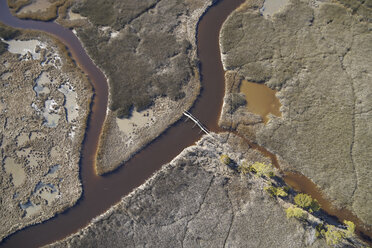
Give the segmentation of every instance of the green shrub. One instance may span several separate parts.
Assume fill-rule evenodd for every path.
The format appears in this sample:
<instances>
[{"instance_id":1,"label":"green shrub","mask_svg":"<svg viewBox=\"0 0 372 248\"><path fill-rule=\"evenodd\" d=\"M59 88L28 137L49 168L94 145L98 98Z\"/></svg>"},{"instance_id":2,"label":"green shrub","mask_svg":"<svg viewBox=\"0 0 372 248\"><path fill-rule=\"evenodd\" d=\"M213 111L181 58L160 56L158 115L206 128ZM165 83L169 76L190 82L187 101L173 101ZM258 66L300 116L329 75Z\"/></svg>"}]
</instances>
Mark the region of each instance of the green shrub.
<instances>
[{"instance_id":1,"label":"green shrub","mask_svg":"<svg viewBox=\"0 0 372 248\"><path fill-rule=\"evenodd\" d=\"M295 207L290 207L285 210L286 211L286 215L288 219L292 218L292 217L302 220L306 219L307 215L307 214L303 209Z\"/></svg>"},{"instance_id":2,"label":"green shrub","mask_svg":"<svg viewBox=\"0 0 372 248\"><path fill-rule=\"evenodd\" d=\"M220 161L226 165L229 165L231 162L231 160L229 156L225 154L222 154L220 157Z\"/></svg>"},{"instance_id":3,"label":"green shrub","mask_svg":"<svg viewBox=\"0 0 372 248\"><path fill-rule=\"evenodd\" d=\"M317 225L316 228L316 237L321 237L322 236L322 232L325 228L323 224L324 223L321 223Z\"/></svg>"},{"instance_id":4,"label":"green shrub","mask_svg":"<svg viewBox=\"0 0 372 248\"><path fill-rule=\"evenodd\" d=\"M271 164L267 164L258 162L255 162L254 164L250 166L251 170L251 171L255 172L257 176L261 177L264 176L270 178L274 176L274 172L272 167Z\"/></svg>"},{"instance_id":5,"label":"green shrub","mask_svg":"<svg viewBox=\"0 0 372 248\"><path fill-rule=\"evenodd\" d=\"M244 175L248 174L250 171L250 166L245 162L244 162L240 165L239 165L237 169L239 173L243 174Z\"/></svg>"},{"instance_id":6,"label":"green shrub","mask_svg":"<svg viewBox=\"0 0 372 248\"><path fill-rule=\"evenodd\" d=\"M327 230L321 230L321 233L324 238L325 236L326 241L328 245L335 245L339 244L342 240L344 236L344 233L341 231L337 230L334 226L330 225L327 225Z\"/></svg>"},{"instance_id":7,"label":"green shrub","mask_svg":"<svg viewBox=\"0 0 372 248\"><path fill-rule=\"evenodd\" d=\"M344 224L345 224L347 228L345 232L345 236L348 238L352 237L353 235L354 237L355 229L355 224L351 221L344 220Z\"/></svg>"},{"instance_id":8,"label":"green shrub","mask_svg":"<svg viewBox=\"0 0 372 248\"><path fill-rule=\"evenodd\" d=\"M320 206L317 200L313 199L312 198L312 197L306 194L301 193L297 195L296 195L294 199L295 204L300 207L307 210L311 213L320 209Z\"/></svg>"},{"instance_id":9,"label":"green shrub","mask_svg":"<svg viewBox=\"0 0 372 248\"><path fill-rule=\"evenodd\" d=\"M285 197L289 195L288 194L285 189L284 187L282 187L268 186L263 189L270 194L270 195L274 197L275 196Z\"/></svg>"}]
</instances>

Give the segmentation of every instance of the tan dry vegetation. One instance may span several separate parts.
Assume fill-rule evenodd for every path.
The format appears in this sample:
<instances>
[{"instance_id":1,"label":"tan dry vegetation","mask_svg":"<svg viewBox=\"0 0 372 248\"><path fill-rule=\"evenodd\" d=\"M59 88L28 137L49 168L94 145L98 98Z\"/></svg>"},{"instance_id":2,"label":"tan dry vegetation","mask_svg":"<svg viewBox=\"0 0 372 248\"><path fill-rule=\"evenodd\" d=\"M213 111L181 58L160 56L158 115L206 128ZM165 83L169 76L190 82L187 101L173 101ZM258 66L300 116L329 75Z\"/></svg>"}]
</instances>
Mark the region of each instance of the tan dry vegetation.
<instances>
[{"instance_id":1,"label":"tan dry vegetation","mask_svg":"<svg viewBox=\"0 0 372 248\"><path fill-rule=\"evenodd\" d=\"M6 52L1 56L0 77L0 84L2 88L0 96L1 108L0 115L1 141L0 156L2 164L5 160L7 169L1 171L2 202L0 206L2 223L0 233L0 239L25 226L43 221L64 210L74 205L82 193L79 178L79 167L80 151L90 106L89 105L92 95L92 89L85 75L71 63L71 59L63 44L44 34L32 31L22 33L17 39L38 39L42 45L34 51L40 55L40 59L33 59L29 54L19 55ZM78 95L79 115L76 122L71 123L66 120L66 111L64 107L64 95L59 90L60 85L69 81ZM52 111L60 116L58 124L55 128L45 126L45 118L41 113L45 111L45 103L46 99L53 99L57 104ZM43 73L47 73L49 79L44 86L50 90L36 96L35 87L37 78ZM20 181L13 177L17 174L16 168L24 170L25 179ZM52 167L58 168L53 174L48 174ZM18 167L7 163L12 158ZM74 136L70 135L75 132Z\"/></svg>"},{"instance_id":2,"label":"tan dry vegetation","mask_svg":"<svg viewBox=\"0 0 372 248\"><path fill-rule=\"evenodd\" d=\"M251 81L264 83L273 89L279 89L278 97L281 103L282 118L274 118L267 125L257 122L257 118L250 113L243 113L244 108L239 108L233 116L225 110L219 122L223 127L236 129L240 134L258 143L279 156L283 162L283 169L300 172L317 184L331 201L341 208L346 207L359 217L365 224L371 227L372 216L368 208L371 204L371 171L369 167L372 160L370 151L372 136L370 108L371 104L370 70L371 66L371 48L367 40L370 40L371 17L372 11L368 3L361 1L341 1L332 2L291 0L285 9L270 18L266 19L259 13L260 5L233 13L226 21L221 32L220 43L224 68L229 72L225 75L235 75ZM224 107L229 105L228 95L238 91L231 91L227 88Z\"/></svg>"}]
</instances>

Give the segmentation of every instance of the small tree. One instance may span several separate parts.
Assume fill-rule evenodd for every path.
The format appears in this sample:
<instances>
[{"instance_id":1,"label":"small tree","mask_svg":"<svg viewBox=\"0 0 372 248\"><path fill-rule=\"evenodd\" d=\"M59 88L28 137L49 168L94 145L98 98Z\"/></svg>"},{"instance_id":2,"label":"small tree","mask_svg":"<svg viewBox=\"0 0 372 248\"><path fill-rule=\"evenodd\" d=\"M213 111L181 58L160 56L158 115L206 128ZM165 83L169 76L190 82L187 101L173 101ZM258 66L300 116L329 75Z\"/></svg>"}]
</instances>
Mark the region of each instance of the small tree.
<instances>
[{"instance_id":1,"label":"small tree","mask_svg":"<svg viewBox=\"0 0 372 248\"><path fill-rule=\"evenodd\" d=\"M344 224L345 224L347 228L345 232L345 236L348 238L353 237L355 232L355 224L351 221L344 220Z\"/></svg>"},{"instance_id":2,"label":"small tree","mask_svg":"<svg viewBox=\"0 0 372 248\"><path fill-rule=\"evenodd\" d=\"M289 195L288 194L286 191L286 188L282 187L268 186L267 186L263 189L267 192L272 196L274 197L275 196L285 197Z\"/></svg>"},{"instance_id":3,"label":"small tree","mask_svg":"<svg viewBox=\"0 0 372 248\"><path fill-rule=\"evenodd\" d=\"M269 178L274 176L274 172L272 167L271 164L267 164L258 162L256 162L250 166L251 170L251 171L255 172L257 176L261 177L264 176Z\"/></svg>"},{"instance_id":4,"label":"small tree","mask_svg":"<svg viewBox=\"0 0 372 248\"><path fill-rule=\"evenodd\" d=\"M222 154L220 157L220 161L226 165L229 165L231 162L231 160L229 156L225 154Z\"/></svg>"},{"instance_id":5,"label":"small tree","mask_svg":"<svg viewBox=\"0 0 372 248\"><path fill-rule=\"evenodd\" d=\"M294 207L290 207L285 210L286 211L286 215L288 219L292 218L292 217L302 220L306 219L307 215L307 213L303 210L300 208Z\"/></svg>"},{"instance_id":6,"label":"small tree","mask_svg":"<svg viewBox=\"0 0 372 248\"><path fill-rule=\"evenodd\" d=\"M301 193L297 195L296 195L294 199L295 204L300 207L307 210L311 213L311 212L318 211L320 208L320 206L317 200L310 198L312 197L306 194Z\"/></svg>"},{"instance_id":7,"label":"small tree","mask_svg":"<svg viewBox=\"0 0 372 248\"><path fill-rule=\"evenodd\" d=\"M331 225L327 225L327 230L322 230L321 233L325 238L328 245L335 245L339 244L342 240L344 236L344 234L343 232L336 229L335 227Z\"/></svg>"},{"instance_id":8,"label":"small tree","mask_svg":"<svg viewBox=\"0 0 372 248\"><path fill-rule=\"evenodd\" d=\"M243 174L244 175L248 174L250 171L250 167L247 163L247 162L244 161L241 165L239 165L237 169L239 173Z\"/></svg>"}]
</instances>

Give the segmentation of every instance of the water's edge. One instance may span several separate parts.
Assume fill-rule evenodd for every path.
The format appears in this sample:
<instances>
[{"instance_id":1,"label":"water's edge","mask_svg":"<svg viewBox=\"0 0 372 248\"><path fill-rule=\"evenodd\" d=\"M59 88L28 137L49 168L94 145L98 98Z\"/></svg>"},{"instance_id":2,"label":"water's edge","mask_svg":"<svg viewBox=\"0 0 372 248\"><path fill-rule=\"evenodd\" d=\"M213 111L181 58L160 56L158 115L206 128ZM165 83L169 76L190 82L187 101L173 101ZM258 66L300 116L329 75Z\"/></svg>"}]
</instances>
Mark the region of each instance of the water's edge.
<instances>
[{"instance_id":1,"label":"water's edge","mask_svg":"<svg viewBox=\"0 0 372 248\"><path fill-rule=\"evenodd\" d=\"M98 139L106 113L108 91L106 79L102 72L96 67L84 50L76 36L69 30L53 22L41 22L29 20L19 20L10 14L5 0L0 0L0 21L10 26L43 31L52 35L66 45L73 58L88 76L93 85L95 96L92 103L92 110L88 122L86 134L81 157L81 178L83 186L83 196L74 207L43 223L27 227L7 237L0 245L2 247L38 247L61 239L75 232L88 224L92 219L105 211L134 189L140 185L163 165L170 161L175 157L185 148L193 144L202 137L198 129L192 129L193 123L180 121L176 123L119 169L114 172L102 177L95 176L94 168L95 152L97 148ZM224 90L224 83L223 70L220 61L218 38L220 27L228 15L244 1L241 0L224 0L218 2L203 15L198 25L197 36L198 53L201 63L202 92L190 111L201 119L211 130L218 131L217 120L221 109ZM212 51L213 57L208 56ZM212 44L215 49L210 49Z\"/></svg>"}]
</instances>

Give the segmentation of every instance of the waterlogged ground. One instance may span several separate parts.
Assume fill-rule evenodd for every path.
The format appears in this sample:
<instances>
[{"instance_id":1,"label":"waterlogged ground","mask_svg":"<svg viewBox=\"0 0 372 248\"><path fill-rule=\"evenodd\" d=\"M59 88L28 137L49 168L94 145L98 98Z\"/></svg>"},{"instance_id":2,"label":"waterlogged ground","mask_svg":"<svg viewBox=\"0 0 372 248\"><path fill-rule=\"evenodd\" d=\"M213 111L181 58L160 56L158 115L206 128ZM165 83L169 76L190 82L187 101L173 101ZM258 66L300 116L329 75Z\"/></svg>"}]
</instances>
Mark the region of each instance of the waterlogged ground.
<instances>
[{"instance_id":1,"label":"waterlogged ground","mask_svg":"<svg viewBox=\"0 0 372 248\"><path fill-rule=\"evenodd\" d=\"M18 229L47 219L73 205L81 195L81 189L79 179L79 150L84 132L91 92L88 82L66 57L55 41L45 36L29 34L19 36L14 39L4 41L8 46L8 50L1 55L0 61L0 159L1 163L0 180L1 195L0 199L0 240Z\"/></svg>"},{"instance_id":2,"label":"waterlogged ground","mask_svg":"<svg viewBox=\"0 0 372 248\"><path fill-rule=\"evenodd\" d=\"M371 78L372 52L370 41L372 7L365 3L342 1L299 1L291 0L277 12L267 15L260 13L269 9L264 1L249 1L242 7L231 15L225 23L221 32L221 50L226 76L227 83L224 111L220 123L227 128L232 127L247 138L258 143L277 155L282 161L281 168L301 173L317 184L331 201L339 207L346 207L359 217L366 225L372 226L372 217L371 170L372 128L371 102L372 96ZM273 116L265 126L258 116L246 111L243 103L231 111L232 96L237 94L242 79L263 84L278 90L277 96L281 105L282 118Z\"/></svg>"}]
</instances>

